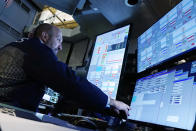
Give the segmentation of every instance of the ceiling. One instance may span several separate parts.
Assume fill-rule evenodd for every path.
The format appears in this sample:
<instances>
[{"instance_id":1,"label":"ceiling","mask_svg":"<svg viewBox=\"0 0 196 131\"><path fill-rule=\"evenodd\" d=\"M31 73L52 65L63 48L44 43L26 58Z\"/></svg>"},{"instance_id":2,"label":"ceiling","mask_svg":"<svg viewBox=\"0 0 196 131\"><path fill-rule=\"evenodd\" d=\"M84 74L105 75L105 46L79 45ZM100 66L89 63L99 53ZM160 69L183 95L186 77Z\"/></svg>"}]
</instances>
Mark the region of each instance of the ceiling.
<instances>
[{"instance_id":1,"label":"ceiling","mask_svg":"<svg viewBox=\"0 0 196 131\"><path fill-rule=\"evenodd\" d=\"M56 1L52 0L46 0L42 1L38 0L31 0L36 4L45 4L53 7L69 14L73 15L74 18L80 26L81 31L88 36L93 36L110 30L130 23L133 25L132 32L132 38L136 38L140 35L146 30L154 23L158 20L177 4L182 0L138 0L138 4L134 5L135 6L130 7L125 4L125 0L60 0Z\"/></svg>"},{"instance_id":2,"label":"ceiling","mask_svg":"<svg viewBox=\"0 0 196 131\"><path fill-rule=\"evenodd\" d=\"M43 8L43 5L47 5L62 11L67 13L69 14L73 14L80 0L29 0L31 1L37 5L39 7Z\"/></svg>"}]
</instances>

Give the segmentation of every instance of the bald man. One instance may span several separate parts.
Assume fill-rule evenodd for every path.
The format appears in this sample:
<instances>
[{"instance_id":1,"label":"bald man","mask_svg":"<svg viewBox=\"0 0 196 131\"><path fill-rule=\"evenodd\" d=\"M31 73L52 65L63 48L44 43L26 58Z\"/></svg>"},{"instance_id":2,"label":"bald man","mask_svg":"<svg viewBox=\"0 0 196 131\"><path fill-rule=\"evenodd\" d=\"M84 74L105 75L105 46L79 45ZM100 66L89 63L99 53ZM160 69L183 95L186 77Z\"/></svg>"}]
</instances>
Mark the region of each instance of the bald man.
<instances>
[{"instance_id":1,"label":"bald man","mask_svg":"<svg viewBox=\"0 0 196 131\"><path fill-rule=\"evenodd\" d=\"M62 49L62 33L60 29L55 26L48 24L40 24L36 29L34 33L34 37L30 39L26 40L26 39L17 42L13 42L0 49L0 102L8 104L29 110L36 111L38 105L44 94L44 86L47 86L58 92L63 96L65 100L70 100L82 107L97 110L102 110L106 108L106 106L111 106L119 113L120 109L128 115L129 106L119 101L110 98L94 85L90 83L87 79L78 77L75 74L67 65L57 60L56 54Z\"/></svg>"}]
</instances>

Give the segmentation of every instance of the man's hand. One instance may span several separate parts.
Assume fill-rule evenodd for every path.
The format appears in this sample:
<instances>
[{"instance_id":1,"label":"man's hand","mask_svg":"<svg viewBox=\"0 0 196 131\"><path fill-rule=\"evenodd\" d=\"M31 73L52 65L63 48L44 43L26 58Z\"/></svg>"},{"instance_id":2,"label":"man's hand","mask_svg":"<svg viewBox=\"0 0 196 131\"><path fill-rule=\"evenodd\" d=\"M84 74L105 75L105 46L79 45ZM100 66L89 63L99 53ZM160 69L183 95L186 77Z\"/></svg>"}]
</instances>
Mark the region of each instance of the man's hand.
<instances>
[{"instance_id":1,"label":"man's hand","mask_svg":"<svg viewBox=\"0 0 196 131\"><path fill-rule=\"evenodd\" d=\"M120 114L120 111L124 111L126 114L126 116L129 116L129 113L130 107L126 104L120 101L115 100L111 98L110 97L110 101L109 105L114 108L114 109L116 112L116 113Z\"/></svg>"}]
</instances>

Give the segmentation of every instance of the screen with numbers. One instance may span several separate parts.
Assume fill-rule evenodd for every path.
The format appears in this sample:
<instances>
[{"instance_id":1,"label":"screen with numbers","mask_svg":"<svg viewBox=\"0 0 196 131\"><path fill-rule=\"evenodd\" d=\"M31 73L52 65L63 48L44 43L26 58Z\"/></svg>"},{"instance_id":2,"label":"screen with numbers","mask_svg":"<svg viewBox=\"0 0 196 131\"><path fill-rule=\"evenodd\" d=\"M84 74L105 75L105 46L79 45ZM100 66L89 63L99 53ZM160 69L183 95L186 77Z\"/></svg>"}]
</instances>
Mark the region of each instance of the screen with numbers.
<instances>
[{"instance_id":1,"label":"screen with numbers","mask_svg":"<svg viewBox=\"0 0 196 131\"><path fill-rule=\"evenodd\" d=\"M106 33L97 36L94 49L92 56L88 73L87 78L89 81L98 87L110 97L111 97L116 100L117 91L118 89L121 72L126 49L128 36L130 28L130 24L126 26L122 27Z\"/></svg>"},{"instance_id":2,"label":"screen with numbers","mask_svg":"<svg viewBox=\"0 0 196 131\"><path fill-rule=\"evenodd\" d=\"M129 113L129 119L142 122L149 123L182 129L191 130L195 124L196 104L195 99L196 101L196 61L191 61L193 62L183 64L151 75L141 78L136 81L136 85L134 91L131 103L131 109Z\"/></svg>"},{"instance_id":3,"label":"screen with numbers","mask_svg":"<svg viewBox=\"0 0 196 131\"><path fill-rule=\"evenodd\" d=\"M138 58L137 71L140 72L144 71L147 69L164 62L165 61L186 53L196 49L196 1L194 0L183 0L175 7L164 16L157 22L153 25L146 31L140 36L138 38Z\"/></svg>"}]
</instances>

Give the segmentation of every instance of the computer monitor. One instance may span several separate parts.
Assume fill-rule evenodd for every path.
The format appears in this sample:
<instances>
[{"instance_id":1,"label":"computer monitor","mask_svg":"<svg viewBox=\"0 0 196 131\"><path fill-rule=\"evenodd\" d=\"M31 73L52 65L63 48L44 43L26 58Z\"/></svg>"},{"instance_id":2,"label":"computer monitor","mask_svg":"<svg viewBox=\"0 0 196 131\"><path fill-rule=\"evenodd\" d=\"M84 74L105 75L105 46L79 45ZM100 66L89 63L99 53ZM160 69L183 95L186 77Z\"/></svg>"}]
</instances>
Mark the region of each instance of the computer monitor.
<instances>
[{"instance_id":1,"label":"computer monitor","mask_svg":"<svg viewBox=\"0 0 196 131\"><path fill-rule=\"evenodd\" d=\"M137 80L132 99L131 104L130 116L127 118L131 120L160 125L177 128L181 129L192 130L193 126L195 122L196 108L196 101L195 103L196 97L196 61L192 61L192 62L180 65L177 66L171 69L162 71L155 74L144 77Z\"/></svg>"},{"instance_id":2,"label":"computer monitor","mask_svg":"<svg viewBox=\"0 0 196 131\"><path fill-rule=\"evenodd\" d=\"M168 61L174 58L177 58L177 56L181 56L191 51L196 49L196 12L195 14L196 6L196 2L193 0L183 0L175 7L164 16L157 22L153 25L146 31L140 36L138 38L138 60L137 71L138 73L157 65L162 64L164 63L162 62Z\"/></svg>"},{"instance_id":3,"label":"computer monitor","mask_svg":"<svg viewBox=\"0 0 196 131\"><path fill-rule=\"evenodd\" d=\"M97 36L90 64L89 71L88 69L87 79L92 83L98 87L109 96L115 99L116 99L117 91L118 89L121 72L123 66L125 53L126 52L127 42L130 28L130 24L126 26L122 27L106 33Z\"/></svg>"},{"instance_id":4,"label":"computer monitor","mask_svg":"<svg viewBox=\"0 0 196 131\"><path fill-rule=\"evenodd\" d=\"M56 104L58 101L60 94L54 91L50 88L46 88L45 91L44 95L42 99L50 102Z\"/></svg>"}]
</instances>

